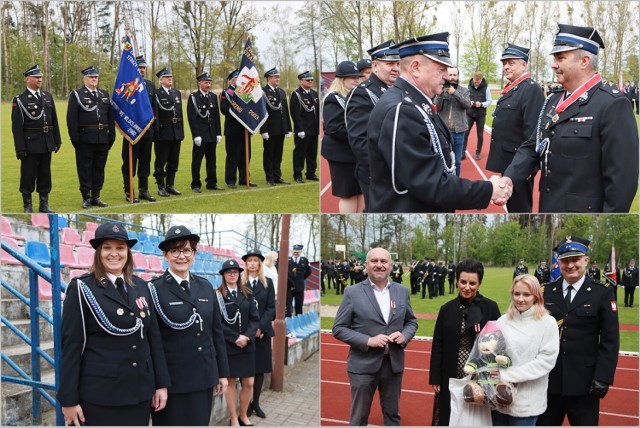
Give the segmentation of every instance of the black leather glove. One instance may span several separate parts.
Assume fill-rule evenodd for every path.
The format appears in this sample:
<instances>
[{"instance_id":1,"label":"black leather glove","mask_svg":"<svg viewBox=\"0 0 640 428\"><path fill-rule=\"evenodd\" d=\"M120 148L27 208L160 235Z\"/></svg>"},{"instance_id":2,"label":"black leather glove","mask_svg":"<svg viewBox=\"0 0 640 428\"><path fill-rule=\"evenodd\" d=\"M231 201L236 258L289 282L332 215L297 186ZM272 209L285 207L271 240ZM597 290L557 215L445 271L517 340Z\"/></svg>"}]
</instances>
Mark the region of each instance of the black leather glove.
<instances>
[{"instance_id":1,"label":"black leather glove","mask_svg":"<svg viewBox=\"0 0 640 428\"><path fill-rule=\"evenodd\" d=\"M590 387L589 391L589 395L595 396L599 398L604 398L608 392L609 386L608 384L599 381L594 379Z\"/></svg>"},{"instance_id":2,"label":"black leather glove","mask_svg":"<svg viewBox=\"0 0 640 428\"><path fill-rule=\"evenodd\" d=\"M19 151L17 152L16 153L17 159L20 160L25 159L27 156L27 151Z\"/></svg>"}]
</instances>

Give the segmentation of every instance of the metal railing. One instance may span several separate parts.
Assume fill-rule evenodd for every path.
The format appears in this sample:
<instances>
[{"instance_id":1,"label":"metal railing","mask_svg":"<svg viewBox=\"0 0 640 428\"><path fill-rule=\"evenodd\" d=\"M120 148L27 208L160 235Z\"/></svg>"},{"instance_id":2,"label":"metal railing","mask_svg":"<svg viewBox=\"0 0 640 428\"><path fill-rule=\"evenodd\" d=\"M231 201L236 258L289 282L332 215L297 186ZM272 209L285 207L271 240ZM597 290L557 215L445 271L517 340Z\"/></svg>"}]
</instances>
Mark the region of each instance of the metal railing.
<instances>
[{"instance_id":1,"label":"metal railing","mask_svg":"<svg viewBox=\"0 0 640 428\"><path fill-rule=\"evenodd\" d=\"M60 264L58 222L57 214L48 215L50 226L50 242L51 272L47 271L35 261L4 242L0 243L2 248L29 269L29 299L5 281L1 281L1 285L29 308L30 322L30 337L21 332L11 321L2 316L0 320L5 325L24 342L31 347L31 377L23 370L7 355L3 352L1 356L2 360L18 373L21 377L1 375L2 382L14 383L32 387L32 425L41 425L41 398L44 397L56 410L56 425L64 426L64 420L61 409L57 401L46 390L57 391L59 376L59 365L55 362L60 361L61 349L61 334L60 330L61 320L61 291L66 290L66 285L60 280ZM52 293L52 317L44 312L40 306L39 297L38 276L51 283ZM51 325L53 330L54 357L49 356L40 346L40 322L41 318ZM40 357L52 365L54 369L54 384L43 382L41 378Z\"/></svg>"}]
</instances>

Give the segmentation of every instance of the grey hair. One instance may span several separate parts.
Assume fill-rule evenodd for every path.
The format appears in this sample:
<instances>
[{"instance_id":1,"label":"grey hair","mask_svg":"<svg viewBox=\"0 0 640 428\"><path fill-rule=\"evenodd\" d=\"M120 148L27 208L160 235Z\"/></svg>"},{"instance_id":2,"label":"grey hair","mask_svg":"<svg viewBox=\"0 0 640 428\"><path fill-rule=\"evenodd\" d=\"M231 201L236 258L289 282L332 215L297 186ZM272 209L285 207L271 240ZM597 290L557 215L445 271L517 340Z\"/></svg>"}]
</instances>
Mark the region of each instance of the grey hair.
<instances>
[{"instance_id":1,"label":"grey hair","mask_svg":"<svg viewBox=\"0 0 640 428\"><path fill-rule=\"evenodd\" d=\"M576 51L576 54L579 58L588 57L590 58L590 62L592 70L597 71L598 69L598 56L592 53L581 49Z\"/></svg>"}]
</instances>

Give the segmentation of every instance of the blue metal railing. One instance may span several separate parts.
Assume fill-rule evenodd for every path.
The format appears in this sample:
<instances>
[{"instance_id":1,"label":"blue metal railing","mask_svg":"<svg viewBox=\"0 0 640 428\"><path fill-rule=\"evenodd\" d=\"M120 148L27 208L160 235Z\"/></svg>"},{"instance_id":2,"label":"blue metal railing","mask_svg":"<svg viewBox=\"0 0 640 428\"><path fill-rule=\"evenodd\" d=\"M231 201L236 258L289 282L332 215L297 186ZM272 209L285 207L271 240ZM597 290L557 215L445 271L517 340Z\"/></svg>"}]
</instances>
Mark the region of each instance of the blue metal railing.
<instances>
[{"instance_id":1,"label":"blue metal railing","mask_svg":"<svg viewBox=\"0 0 640 428\"><path fill-rule=\"evenodd\" d=\"M4 317L0 317L1 322L5 325L23 341L31 347L31 377L4 353L1 354L2 360L18 373L21 377L1 375L1 381L24 385L32 387L32 425L41 425L41 397L45 398L56 410L56 424L60 426L65 424L60 405L46 390L58 391L59 365L55 362L60 361L61 347L61 308L60 293L66 289L60 278L60 264L58 222L57 214L48 215L50 226L50 244L51 272L46 270L36 262L16 249L2 242L1 247L8 253L29 268L29 298L25 297L16 289L3 280L1 286L6 289L23 303L28 305L30 313L30 338L21 332L13 323ZM52 316L47 315L39 306L38 276L51 283L52 293ZM40 317L53 326L54 358L50 357L40 346ZM54 384L42 382L40 367L40 356L54 367Z\"/></svg>"}]
</instances>

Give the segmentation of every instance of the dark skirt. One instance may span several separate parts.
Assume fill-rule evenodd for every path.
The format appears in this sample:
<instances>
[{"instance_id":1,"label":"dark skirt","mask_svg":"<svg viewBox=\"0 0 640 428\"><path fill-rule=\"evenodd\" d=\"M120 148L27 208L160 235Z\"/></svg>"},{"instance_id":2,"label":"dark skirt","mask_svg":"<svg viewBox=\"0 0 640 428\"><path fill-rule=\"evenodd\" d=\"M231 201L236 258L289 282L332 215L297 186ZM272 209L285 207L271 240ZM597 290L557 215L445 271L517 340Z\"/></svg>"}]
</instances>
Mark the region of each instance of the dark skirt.
<instances>
[{"instance_id":1,"label":"dark skirt","mask_svg":"<svg viewBox=\"0 0 640 428\"><path fill-rule=\"evenodd\" d=\"M255 373L272 373L272 347L271 338L264 337L263 339L256 339L255 344Z\"/></svg>"},{"instance_id":2,"label":"dark skirt","mask_svg":"<svg viewBox=\"0 0 640 428\"><path fill-rule=\"evenodd\" d=\"M336 197L345 198L349 198L357 195L361 195L362 191L358 182L355 176L355 171L356 163L347 163L332 161L328 161L330 170L332 189L332 195Z\"/></svg>"},{"instance_id":3,"label":"dark skirt","mask_svg":"<svg viewBox=\"0 0 640 428\"><path fill-rule=\"evenodd\" d=\"M104 406L91 403L81 400L80 404L85 418L85 425L90 426L148 426L151 412L151 399L138 404L125 406Z\"/></svg>"},{"instance_id":4,"label":"dark skirt","mask_svg":"<svg viewBox=\"0 0 640 428\"><path fill-rule=\"evenodd\" d=\"M166 407L162 411L152 413L153 426L208 426L210 423L212 409L213 387L209 389L186 393L169 393Z\"/></svg>"},{"instance_id":5,"label":"dark skirt","mask_svg":"<svg viewBox=\"0 0 640 428\"><path fill-rule=\"evenodd\" d=\"M237 378L252 377L256 374L255 367L255 355L254 351L249 353L238 354L230 355L228 353L228 360L230 372L230 378Z\"/></svg>"}]
</instances>

